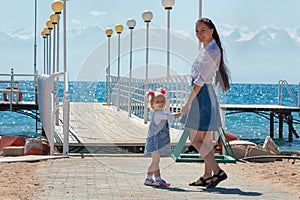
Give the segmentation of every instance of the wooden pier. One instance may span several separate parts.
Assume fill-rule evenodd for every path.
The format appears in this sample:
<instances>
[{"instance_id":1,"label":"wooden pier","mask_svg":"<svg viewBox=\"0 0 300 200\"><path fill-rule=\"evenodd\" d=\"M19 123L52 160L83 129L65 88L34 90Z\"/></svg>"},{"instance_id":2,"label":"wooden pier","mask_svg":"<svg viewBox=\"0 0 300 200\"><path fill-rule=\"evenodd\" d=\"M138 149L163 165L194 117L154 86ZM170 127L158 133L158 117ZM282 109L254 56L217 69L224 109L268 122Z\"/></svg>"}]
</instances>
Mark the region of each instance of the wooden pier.
<instances>
[{"instance_id":1,"label":"wooden pier","mask_svg":"<svg viewBox=\"0 0 300 200\"><path fill-rule=\"evenodd\" d=\"M128 113L122 110L117 111L116 106L108 106L101 103L74 103L73 101L70 105L70 140L70 148L90 148L96 151L101 151L102 148L115 147L128 149L133 148L133 152L139 151L139 148L144 148L149 124L144 124L143 120L133 115L128 118ZM171 145L175 146L178 142L181 136L183 130L180 130L171 128L170 132L171 138ZM56 142L55 146L58 147L62 146L59 140L63 141L62 126L56 126L56 131L58 134L59 138L56 138Z\"/></svg>"},{"instance_id":2,"label":"wooden pier","mask_svg":"<svg viewBox=\"0 0 300 200\"><path fill-rule=\"evenodd\" d=\"M270 125L270 137L274 139L274 119L277 114L279 121L279 138L283 138L283 122L287 122L289 131L288 138L288 139L290 143L293 139L293 134L296 138L300 138L293 126L293 118L292 114L293 112L300 113L300 107L296 107L277 105L252 104L220 104L221 108L225 111L227 115L230 114L241 112L252 112L254 113L267 112L269 113ZM227 112L230 111L232 112Z\"/></svg>"},{"instance_id":3,"label":"wooden pier","mask_svg":"<svg viewBox=\"0 0 300 200\"><path fill-rule=\"evenodd\" d=\"M27 110L38 110L38 105L34 102L17 102L19 103L13 102L11 106L10 103L11 102L0 102L0 111L10 111Z\"/></svg>"},{"instance_id":4,"label":"wooden pier","mask_svg":"<svg viewBox=\"0 0 300 200\"><path fill-rule=\"evenodd\" d=\"M132 151L137 152L144 147L149 124L144 124L143 119L137 117L133 115L129 118L127 112L122 110L117 111L116 106L108 106L101 103L79 103L71 102L70 107L70 147L81 149L84 148L88 148L95 149L89 151L95 151L110 147L113 148L115 147L128 149L132 148ZM300 108L275 105L249 105L227 104L222 104L221 107L228 115L234 112L252 112L256 113L262 111L270 113L270 135L274 137L274 114L279 116L280 126L279 130L281 132L278 137L282 137L282 125L284 120L289 119L287 122L289 125L289 140L291 140L293 133L297 137L299 137L293 127L292 112L300 112ZM183 130L180 130L171 128L170 132L171 136L171 144L174 148L178 142L182 134ZM63 141L62 126L56 126L56 131L57 133L55 147L62 147L61 141Z\"/></svg>"}]
</instances>

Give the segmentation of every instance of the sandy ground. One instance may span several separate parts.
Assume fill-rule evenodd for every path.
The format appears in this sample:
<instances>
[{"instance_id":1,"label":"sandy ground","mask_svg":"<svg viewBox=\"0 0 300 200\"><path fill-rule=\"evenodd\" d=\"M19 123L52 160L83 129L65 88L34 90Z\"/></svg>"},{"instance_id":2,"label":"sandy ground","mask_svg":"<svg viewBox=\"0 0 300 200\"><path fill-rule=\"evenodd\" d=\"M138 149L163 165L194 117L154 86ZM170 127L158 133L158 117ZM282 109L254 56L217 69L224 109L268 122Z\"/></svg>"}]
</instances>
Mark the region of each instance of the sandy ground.
<instances>
[{"instance_id":1,"label":"sandy ground","mask_svg":"<svg viewBox=\"0 0 300 200\"><path fill-rule=\"evenodd\" d=\"M239 162L236 164L227 164L222 167L230 174L235 174L235 176L252 181L260 183L271 184L288 192L296 193L300 198L300 160L289 160L285 159L281 161L262 163L243 163ZM41 191L39 191L43 183L39 182L38 175L36 171L38 168L47 166L47 162L68 162L68 159L56 160L35 162L31 163L27 162L7 163L0 163L0 189L1 199L35 199Z\"/></svg>"}]
</instances>

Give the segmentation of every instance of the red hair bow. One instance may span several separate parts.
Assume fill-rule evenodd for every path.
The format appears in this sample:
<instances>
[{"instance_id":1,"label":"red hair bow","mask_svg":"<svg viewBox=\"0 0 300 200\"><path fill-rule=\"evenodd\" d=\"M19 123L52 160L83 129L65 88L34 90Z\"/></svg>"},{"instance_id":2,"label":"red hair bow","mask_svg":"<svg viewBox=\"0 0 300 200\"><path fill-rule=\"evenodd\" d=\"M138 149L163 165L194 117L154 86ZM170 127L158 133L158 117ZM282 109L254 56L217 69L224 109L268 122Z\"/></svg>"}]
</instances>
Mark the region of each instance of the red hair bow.
<instances>
[{"instance_id":1,"label":"red hair bow","mask_svg":"<svg viewBox=\"0 0 300 200\"><path fill-rule=\"evenodd\" d=\"M150 96L154 96L156 94L152 91L148 91L150 92L148 93Z\"/></svg>"}]
</instances>

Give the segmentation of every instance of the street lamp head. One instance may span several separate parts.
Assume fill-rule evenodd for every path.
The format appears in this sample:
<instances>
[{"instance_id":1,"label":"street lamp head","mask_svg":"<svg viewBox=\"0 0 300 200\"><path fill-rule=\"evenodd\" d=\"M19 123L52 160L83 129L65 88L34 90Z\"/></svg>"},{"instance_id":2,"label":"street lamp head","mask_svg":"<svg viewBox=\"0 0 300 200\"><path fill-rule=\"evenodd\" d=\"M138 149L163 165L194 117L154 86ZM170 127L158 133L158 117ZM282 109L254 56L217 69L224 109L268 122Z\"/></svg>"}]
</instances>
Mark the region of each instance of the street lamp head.
<instances>
[{"instance_id":1,"label":"street lamp head","mask_svg":"<svg viewBox=\"0 0 300 200\"><path fill-rule=\"evenodd\" d=\"M44 29L41 33L42 37L45 38L48 36L46 35Z\"/></svg>"},{"instance_id":2,"label":"street lamp head","mask_svg":"<svg viewBox=\"0 0 300 200\"><path fill-rule=\"evenodd\" d=\"M51 7L52 5L52 9L55 13L56 14L61 14L62 9L63 11L64 6L62 1L60 0L56 0L52 3Z\"/></svg>"},{"instance_id":3,"label":"street lamp head","mask_svg":"<svg viewBox=\"0 0 300 200\"><path fill-rule=\"evenodd\" d=\"M134 19L130 18L129 20L128 18L127 25L129 29L134 29L134 28L136 25L136 21Z\"/></svg>"},{"instance_id":4,"label":"street lamp head","mask_svg":"<svg viewBox=\"0 0 300 200\"><path fill-rule=\"evenodd\" d=\"M43 31L46 36L50 35L50 31L46 25L43 30Z\"/></svg>"},{"instance_id":5,"label":"street lamp head","mask_svg":"<svg viewBox=\"0 0 300 200\"><path fill-rule=\"evenodd\" d=\"M123 31L123 25L121 24L117 24L115 27L116 32L119 34Z\"/></svg>"},{"instance_id":6,"label":"street lamp head","mask_svg":"<svg viewBox=\"0 0 300 200\"><path fill-rule=\"evenodd\" d=\"M171 9L172 9L173 5L174 7L175 1L176 0L162 0L162 4L163 6L166 10Z\"/></svg>"},{"instance_id":7,"label":"street lamp head","mask_svg":"<svg viewBox=\"0 0 300 200\"><path fill-rule=\"evenodd\" d=\"M113 35L113 30L111 28L107 28L105 32L107 36L107 37L111 37L112 33Z\"/></svg>"},{"instance_id":8,"label":"street lamp head","mask_svg":"<svg viewBox=\"0 0 300 200\"><path fill-rule=\"evenodd\" d=\"M50 21L51 19L52 24L57 24L58 22L58 15L54 13L53 12L50 16Z\"/></svg>"},{"instance_id":9,"label":"street lamp head","mask_svg":"<svg viewBox=\"0 0 300 200\"><path fill-rule=\"evenodd\" d=\"M145 23L146 22L151 22L151 21L153 17L153 15L151 11L147 10L143 12L142 17Z\"/></svg>"},{"instance_id":10,"label":"street lamp head","mask_svg":"<svg viewBox=\"0 0 300 200\"><path fill-rule=\"evenodd\" d=\"M49 19L48 21L47 19L46 25L49 30L52 30L54 26L52 23L53 22Z\"/></svg>"}]
</instances>

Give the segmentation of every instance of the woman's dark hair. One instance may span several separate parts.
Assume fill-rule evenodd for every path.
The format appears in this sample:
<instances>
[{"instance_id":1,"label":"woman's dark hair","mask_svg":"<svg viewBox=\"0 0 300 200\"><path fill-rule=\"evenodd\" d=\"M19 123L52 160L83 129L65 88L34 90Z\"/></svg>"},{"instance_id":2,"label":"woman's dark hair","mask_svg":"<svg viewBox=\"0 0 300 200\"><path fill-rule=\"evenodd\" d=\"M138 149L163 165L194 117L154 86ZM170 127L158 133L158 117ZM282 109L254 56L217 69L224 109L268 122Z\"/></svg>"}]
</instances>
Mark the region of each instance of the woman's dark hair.
<instances>
[{"instance_id":1,"label":"woman's dark hair","mask_svg":"<svg viewBox=\"0 0 300 200\"><path fill-rule=\"evenodd\" d=\"M229 72L224 62L223 50L220 38L217 31L215 26L211 20L207 18L200 18L196 23L196 24L201 23L205 24L209 29L213 29L213 35L212 35L221 51L221 58L219 68L219 72L216 73L215 83L217 86L218 82L222 88L222 91L225 92L230 89L229 76Z\"/></svg>"}]
</instances>

